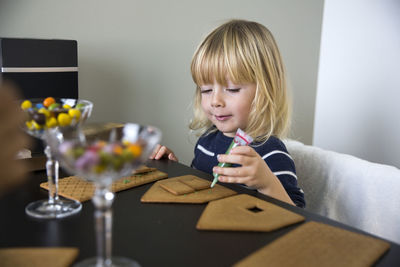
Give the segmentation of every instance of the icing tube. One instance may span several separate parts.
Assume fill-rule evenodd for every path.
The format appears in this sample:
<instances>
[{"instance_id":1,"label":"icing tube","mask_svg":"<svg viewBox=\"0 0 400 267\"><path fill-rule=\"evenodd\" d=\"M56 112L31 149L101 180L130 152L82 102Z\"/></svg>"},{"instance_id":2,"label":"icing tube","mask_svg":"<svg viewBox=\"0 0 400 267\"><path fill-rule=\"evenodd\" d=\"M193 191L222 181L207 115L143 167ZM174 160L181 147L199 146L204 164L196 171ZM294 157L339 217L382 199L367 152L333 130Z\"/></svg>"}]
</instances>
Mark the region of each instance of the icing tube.
<instances>
[{"instance_id":1,"label":"icing tube","mask_svg":"<svg viewBox=\"0 0 400 267\"><path fill-rule=\"evenodd\" d=\"M241 146L248 145L253 141L252 137L248 135L243 131L240 129L238 129L235 136L230 145L225 153L225 154L229 154L231 150L232 149L237 146ZM215 173L213 173L214 178L212 183L211 185L211 189L216 184L218 180L219 174ZM222 162L217 165L220 167L228 167L232 165L229 163Z\"/></svg>"}]
</instances>

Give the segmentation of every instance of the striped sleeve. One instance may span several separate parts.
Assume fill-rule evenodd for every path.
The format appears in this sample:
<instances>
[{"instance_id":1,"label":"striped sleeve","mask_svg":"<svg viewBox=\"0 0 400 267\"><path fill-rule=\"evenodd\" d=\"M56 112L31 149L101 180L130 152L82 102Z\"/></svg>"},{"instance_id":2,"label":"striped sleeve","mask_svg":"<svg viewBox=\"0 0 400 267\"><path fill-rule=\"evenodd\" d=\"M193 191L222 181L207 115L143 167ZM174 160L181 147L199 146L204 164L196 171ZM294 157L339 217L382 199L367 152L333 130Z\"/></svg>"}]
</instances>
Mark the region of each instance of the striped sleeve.
<instances>
[{"instance_id":1,"label":"striped sleeve","mask_svg":"<svg viewBox=\"0 0 400 267\"><path fill-rule=\"evenodd\" d=\"M304 193L302 189L298 187L297 177L296 172L295 165L292 157L287 151L285 146L280 142L280 146L276 146L271 150L263 152L265 153L260 153L261 156L267 164L276 177L278 178L285 189L289 196L296 205L296 206L304 208L305 206Z\"/></svg>"}]
</instances>

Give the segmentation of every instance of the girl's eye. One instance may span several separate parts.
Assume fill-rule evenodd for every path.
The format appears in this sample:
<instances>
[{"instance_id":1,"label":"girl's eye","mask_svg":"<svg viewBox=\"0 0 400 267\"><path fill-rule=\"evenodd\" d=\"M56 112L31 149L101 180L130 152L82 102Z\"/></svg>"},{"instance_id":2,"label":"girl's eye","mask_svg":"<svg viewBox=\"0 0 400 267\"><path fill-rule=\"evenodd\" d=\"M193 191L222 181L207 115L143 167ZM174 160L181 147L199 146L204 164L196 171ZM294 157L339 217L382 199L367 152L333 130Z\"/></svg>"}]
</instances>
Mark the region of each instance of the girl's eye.
<instances>
[{"instance_id":1,"label":"girl's eye","mask_svg":"<svg viewBox=\"0 0 400 267\"><path fill-rule=\"evenodd\" d=\"M211 92L213 90L211 89L202 89L201 92L201 94L206 94Z\"/></svg>"},{"instance_id":2,"label":"girl's eye","mask_svg":"<svg viewBox=\"0 0 400 267\"><path fill-rule=\"evenodd\" d=\"M226 89L228 92L235 93L239 92L241 88L228 88Z\"/></svg>"}]
</instances>

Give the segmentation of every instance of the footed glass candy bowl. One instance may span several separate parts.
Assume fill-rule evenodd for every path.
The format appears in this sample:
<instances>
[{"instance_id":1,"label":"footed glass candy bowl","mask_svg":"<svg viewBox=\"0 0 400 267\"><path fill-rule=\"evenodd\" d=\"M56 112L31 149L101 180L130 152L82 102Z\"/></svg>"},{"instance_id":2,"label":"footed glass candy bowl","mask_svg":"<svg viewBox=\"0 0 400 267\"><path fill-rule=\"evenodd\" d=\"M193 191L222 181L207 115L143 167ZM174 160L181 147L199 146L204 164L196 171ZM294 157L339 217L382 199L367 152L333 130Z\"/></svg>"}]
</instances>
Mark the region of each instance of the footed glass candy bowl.
<instances>
[{"instance_id":1,"label":"footed glass candy bowl","mask_svg":"<svg viewBox=\"0 0 400 267\"><path fill-rule=\"evenodd\" d=\"M29 135L43 140L46 145L45 152L47 158L46 167L49 192L48 199L36 201L28 204L25 210L28 215L37 218L52 219L65 217L76 213L80 211L82 206L80 202L68 199L61 199L58 194L58 173L59 163L54 158L53 154L48 145L49 135L56 132L60 129L65 127L72 128L78 128L90 116L93 106L92 102L86 100L65 98L57 99L50 97L44 98L28 99L23 101L20 106L25 113L25 122L24 129Z\"/></svg>"},{"instance_id":2,"label":"footed glass candy bowl","mask_svg":"<svg viewBox=\"0 0 400 267\"><path fill-rule=\"evenodd\" d=\"M109 132L93 137L86 136L79 129L73 128L69 129L65 128L53 135L50 144L54 150L57 158L62 166L68 171L89 181L94 182L95 188L95 192L92 201L95 207L95 226L97 243L97 257L86 259L76 266L140 266L137 262L128 258L118 257L112 257L112 242L111 238L112 234L112 205L114 198L114 194L111 190L111 185L113 181L122 177L130 175L133 171L145 162L155 147L160 141L161 137L161 133L159 129L151 126L144 126L132 123L128 123L120 127L112 128Z\"/></svg>"},{"instance_id":3,"label":"footed glass candy bowl","mask_svg":"<svg viewBox=\"0 0 400 267\"><path fill-rule=\"evenodd\" d=\"M25 99L20 106L26 115L25 128L26 132L33 136L41 139L45 139L46 130L53 129L53 130L59 127L75 127L82 124L91 114L93 107L93 103L87 100L66 98L58 98L49 97L45 98Z\"/></svg>"}]
</instances>

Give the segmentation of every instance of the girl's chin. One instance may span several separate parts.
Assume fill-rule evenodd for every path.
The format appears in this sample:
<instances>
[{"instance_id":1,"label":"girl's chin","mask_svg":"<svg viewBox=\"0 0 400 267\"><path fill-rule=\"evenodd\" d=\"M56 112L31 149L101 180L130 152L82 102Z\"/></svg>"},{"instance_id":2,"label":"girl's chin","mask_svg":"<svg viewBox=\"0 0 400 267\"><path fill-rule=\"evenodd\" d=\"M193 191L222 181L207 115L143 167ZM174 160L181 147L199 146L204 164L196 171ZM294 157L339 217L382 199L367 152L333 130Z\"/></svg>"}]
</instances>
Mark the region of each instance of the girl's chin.
<instances>
[{"instance_id":1,"label":"girl's chin","mask_svg":"<svg viewBox=\"0 0 400 267\"><path fill-rule=\"evenodd\" d=\"M220 127L216 126L218 130L224 134L226 136L230 137L234 137L236 134L237 129L229 129L222 127Z\"/></svg>"},{"instance_id":2,"label":"girl's chin","mask_svg":"<svg viewBox=\"0 0 400 267\"><path fill-rule=\"evenodd\" d=\"M225 136L229 137L233 137L231 138L235 137L236 133L237 132L222 132Z\"/></svg>"},{"instance_id":3,"label":"girl's chin","mask_svg":"<svg viewBox=\"0 0 400 267\"><path fill-rule=\"evenodd\" d=\"M238 127L234 127L236 126L231 124L233 123L224 122L213 120L212 121L212 122L216 128L226 136L233 137L236 135L236 130L237 132Z\"/></svg>"}]
</instances>

